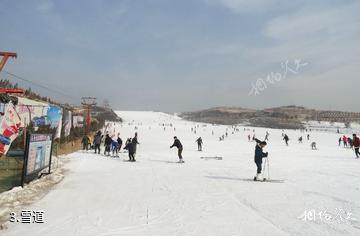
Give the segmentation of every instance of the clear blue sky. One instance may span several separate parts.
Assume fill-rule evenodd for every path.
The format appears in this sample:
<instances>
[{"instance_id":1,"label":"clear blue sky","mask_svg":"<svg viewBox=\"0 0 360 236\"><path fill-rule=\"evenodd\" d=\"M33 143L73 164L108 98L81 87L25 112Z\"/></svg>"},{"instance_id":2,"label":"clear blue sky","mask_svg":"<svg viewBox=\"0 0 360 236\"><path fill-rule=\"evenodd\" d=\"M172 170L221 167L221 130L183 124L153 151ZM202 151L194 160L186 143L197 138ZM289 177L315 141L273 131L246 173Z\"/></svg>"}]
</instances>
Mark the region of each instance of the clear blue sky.
<instances>
[{"instance_id":1,"label":"clear blue sky","mask_svg":"<svg viewBox=\"0 0 360 236\"><path fill-rule=\"evenodd\" d=\"M45 84L70 95L65 97L59 94L50 95L61 101L79 103L81 96L96 96L100 101L107 98L115 109L139 110L187 111L222 105L231 105L258 108L294 104L317 108L359 111L360 31L360 1L350 0L154 0L0 0L0 51L16 51L19 59L9 61L5 69L32 81ZM300 59L306 66L300 67L296 74L288 73L286 78L271 83L265 80L268 74L285 71L280 63L288 61L289 69L294 68L294 59ZM263 78L267 87L256 96L248 94L258 78ZM32 85L33 90L49 95L44 89ZM2 72L0 77L13 79ZM21 85L30 86L20 81L14 80Z\"/></svg>"}]
</instances>

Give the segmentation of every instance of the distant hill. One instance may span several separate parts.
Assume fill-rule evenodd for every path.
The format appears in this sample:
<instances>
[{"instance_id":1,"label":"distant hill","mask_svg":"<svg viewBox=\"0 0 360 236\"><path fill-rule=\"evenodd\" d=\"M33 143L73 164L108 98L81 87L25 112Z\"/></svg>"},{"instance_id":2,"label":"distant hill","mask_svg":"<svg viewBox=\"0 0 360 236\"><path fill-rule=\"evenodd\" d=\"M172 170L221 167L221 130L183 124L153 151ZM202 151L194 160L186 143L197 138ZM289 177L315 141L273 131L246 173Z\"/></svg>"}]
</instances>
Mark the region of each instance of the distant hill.
<instances>
[{"instance_id":1,"label":"distant hill","mask_svg":"<svg viewBox=\"0 0 360 236\"><path fill-rule=\"evenodd\" d=\"M100 119L106 121L122 122L122 119L110 108L108 108L100 106L94 106L92 109L92 116L98 119Z\"/></svg>"},{"instance_id":2,"label":"distant hill","mask_svg":"<svg viewBox=\"0 0 360 236\"><path fill-rule=\"evenodd\" d=\"M246 124L250 126L286 129L295 129L304 128L303 123L310 120L319 121L341 122L346 123L355 122L360 123L360 113L336 111L324 111L306 108L299 106L283 106L281 107L277 107L260 110L250 109L238 107L216 107L204 110L192 112L185 112L178 114L184 119L199 122L228 125L239 124Z\"/></svg>"}]
</instances>

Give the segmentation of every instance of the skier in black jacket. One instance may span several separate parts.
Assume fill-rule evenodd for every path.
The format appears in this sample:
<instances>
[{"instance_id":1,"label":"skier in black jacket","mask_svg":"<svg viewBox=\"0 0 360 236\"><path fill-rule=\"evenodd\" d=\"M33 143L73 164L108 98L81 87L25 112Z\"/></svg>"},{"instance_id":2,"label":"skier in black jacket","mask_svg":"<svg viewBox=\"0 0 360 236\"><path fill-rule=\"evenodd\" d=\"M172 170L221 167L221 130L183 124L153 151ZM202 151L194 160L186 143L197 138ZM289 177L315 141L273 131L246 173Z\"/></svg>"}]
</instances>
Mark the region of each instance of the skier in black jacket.
<instances>
[{"instance_id":1,"label":"skier in black jacket","mask_svg":"<svg viewBox=\"0 0 360 236\"><path fill-rule=\"evenodd\" d=\"M200 137L195 141L198 145L198 151L202 151L202 146L203 142L201 137Z\"/></svg>"},{"instance_id":2,"label":"skier in black jacket","mask_svg":"<svg viewBox=\"0 0 360 236\"><path fill-rule=\"evenodd\" d=\"M257 139L255 139L256 143L257 143L255 149L255 156L254 160L256 164L257 168L257 173L255 177L254 176L254 180L260 180L260 176L262 169L262 159L267 157L268 155L267 151L266 153L263 152L263 148L268 144L264 141L261 141Z\"/></svg>"},{"instance_id":3,"label":"skier in black jacket","mask_svg":"<svg viewBox=\"0 0 360 236\"><path fill-rule=\"evenodd\" d=\"M108 135L110 134L107 134L105 140L104 144L105 148L104 154L105 156L107 152L108 154L106 155L110 155L110 149L112 142L112 140L110 136Z\"/></svg>"},{"instance_id":4,"label":"skier in black jacket","mask_svg":"<svg viewBox=\"0 0 360 236\"><path fill-rule=\"evenodd\" d=\"M174 142L173 145L170 146L170 148L176 147L178 148L178 152L179 162L182 163L184 162L183 159L182 155L183 147L179 139L175 136L174 138Z\"/></svg>"},{"instance_id":5,"label":"skier in black jacket","mask_svg":"<svg viewBox=\"0 0 360 236\"><path fill-rule=\"evenodd\" d=\"M128 150L129 161L135 161L135 156L133 143L131 138L128 138L126 142L126 144L124 148L126 150Z\"/></svg>"},{"instance_id":6,"label":"skier in black jacket","mask_svg":"<svg viewBox=\"0 0 360 236\"><path fill-rule=\"evenodd\" d=\"M289 138L287 135L288 134L285 134L283 140L285 140L286 145L288 146L288 143L290 139Z\"/></svg>"},{"instance_id":7,"label":"skier in black jacket","mask_svg":"<svg viewBox=\"0 0 360 236\"><path fill-rule=\"evenodd\" d=\"M132 141L134 148L133 146L134 150L134 154L136 154L137 148L137 144L141 144L138 142L138 137L137 139L138 135L136 131L133 139L132 137Z\"/></svg>"},{"instance_id":8,"label":"skier in black jacket","mask_svg":"<svg viewBox=\"0 0 360 236\"><path fill-rule=\"evenodd\" d=\"M94 142L95 155L96 153L100 154L100 146L102 141L103 135L102 137L101 131L98 131L94 137L93 144Z\"/></svg>"}]
</instances>

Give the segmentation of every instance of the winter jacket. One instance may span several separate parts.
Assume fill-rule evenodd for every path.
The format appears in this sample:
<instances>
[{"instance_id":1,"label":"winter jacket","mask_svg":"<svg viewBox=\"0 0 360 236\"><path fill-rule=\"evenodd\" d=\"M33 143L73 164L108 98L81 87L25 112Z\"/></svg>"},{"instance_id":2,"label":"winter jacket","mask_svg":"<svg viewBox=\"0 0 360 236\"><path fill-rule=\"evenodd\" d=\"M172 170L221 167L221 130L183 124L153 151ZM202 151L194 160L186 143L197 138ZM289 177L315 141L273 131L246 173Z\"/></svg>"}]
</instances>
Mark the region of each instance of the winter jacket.
<instances>
[{"instance_id":1,"label":"winter jacket","mask_svg":"<svg viewBox=\"0 0 360 236\"><path fill-rule=\"evenodd\" d=\"M87 145L88 145L89 141L90 143L89 137L85 135L86 136L83 136L82 140L82 144Z\"/></svg>"},{"instance_id":2,"label":"winter jacket","mask_svg":"<svg viewBox=\"0 0 360 236\"><path fill-rule=\"evenodd\" d=\"M183 147L180 141L178 140L180 139L175 139L173 145L169 148L177 147L178 149L182 149Z\"/></svg>"},{"instance_id":3,"label":"winter jacket","mask_svg":"<svg viewBox=\"0 0 360 236\"><path fill-rule=\"evenodd\" d=\"M360 146L360 138L358 137L354 137L353 141L353 145L355 148L359 148Z\"/></svg>"},{"instance_id":4,"label":"winter jacket","mask_svg":"<svg viewBox=\"0 0 360 236\"><path fill-rule=\"evenodd\" d=\"M95 135L94 138L94 144L100 145L101 144L102 136L100 135Z\"/></svg>"},{"instance_id":5,"label":"winter jacket","mask_svg":"<svg viewBox=\"0 0 360 236\"><path fill-rule=\"evenodd\" d=\"M124 148L126 151L127 149L130 154L134 154L136 150L135 151L134 144L135 143L129 142Z\"/></svg>"},{"instance_id":6,"label":"winter jacket","mask_svg":"<svg viewBox=\"0 0 360 236\"><path fill-rule=\"evenodd\" d=\"M113 151L114 150L117 149L119 145L117 141L116 140L112 140L111 146Z\"/></svg>"},{"instance_id":7,"label":"winter jacket","mask_svg":"<svg viewBox=\"0 0 360 236\"><path fill-rule=\"evenodd\" d=\"M259 145L256 145L255 150L255 156L254 161L257 163L262 163L262 158L267 157L268 155L268 153L264 153L262 149Z\"/></svg>"},{"instance_id":8,"label":"winter jacket","mask_svg":"<svg viewBox=\"0 0 360 236\"><path fill-rule=\"evenodd\" d=\"M104 142L105 146L110 146L112 143L112 139L108 136L106 136L105 140L105 144Z\"/></svg>"},{"instance_id":9,"label":"winter jacket","mask_svg":"<svg viewBox=\"0 0 360 236\"><path fill-rule=\"evenodd\" d=\"M135 154L137 149L137 144L139 144L138 139L137 141L137 137L134 137L132 140L132 147L134 151Z\"/></svg>"},{"instance_id":10,"label":"winter jacket","mask_svg":"<svg viewBox=\"0 0 360 236\"><path fill-rule=\"evenodd\" d=\"M119 136L117 139L117 141L120 147L121 146L122 146L123 141L122 140Z\"/></svg>"}]
</instances>

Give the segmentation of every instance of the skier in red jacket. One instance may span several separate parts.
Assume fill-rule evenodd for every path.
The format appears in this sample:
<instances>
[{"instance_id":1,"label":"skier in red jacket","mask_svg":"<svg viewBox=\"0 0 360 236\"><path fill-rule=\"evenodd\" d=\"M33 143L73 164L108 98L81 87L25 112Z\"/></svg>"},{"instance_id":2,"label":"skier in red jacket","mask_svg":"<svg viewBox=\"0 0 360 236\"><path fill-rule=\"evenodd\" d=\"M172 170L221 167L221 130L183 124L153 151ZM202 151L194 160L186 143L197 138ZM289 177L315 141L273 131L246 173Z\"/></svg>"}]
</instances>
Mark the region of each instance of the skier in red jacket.
<instances>
[{"instance_id":1,"label":"skier in red jacket","mask_svg":"<svg viewBox=\"0 0 360 236\"><path fill-rule=\"evenodd\" d=\"M347 147L348 140L346 136L344 134L343 139L344 148L345 147Z\"/></svg>"},{"instance_id":2,"label":"skier in red jacket","mask_svg":"<svg viewBox=\"0 0 360 236\"><path fill-rule=\"evenodd\" d=\"M360 141L359 136L358 138L356 134L353 134L353 145L355 150L356 158L359 158L360 152L359 154Z\"/></svg>"}]
</instances>

